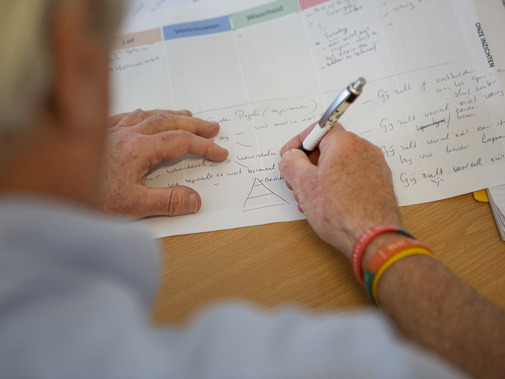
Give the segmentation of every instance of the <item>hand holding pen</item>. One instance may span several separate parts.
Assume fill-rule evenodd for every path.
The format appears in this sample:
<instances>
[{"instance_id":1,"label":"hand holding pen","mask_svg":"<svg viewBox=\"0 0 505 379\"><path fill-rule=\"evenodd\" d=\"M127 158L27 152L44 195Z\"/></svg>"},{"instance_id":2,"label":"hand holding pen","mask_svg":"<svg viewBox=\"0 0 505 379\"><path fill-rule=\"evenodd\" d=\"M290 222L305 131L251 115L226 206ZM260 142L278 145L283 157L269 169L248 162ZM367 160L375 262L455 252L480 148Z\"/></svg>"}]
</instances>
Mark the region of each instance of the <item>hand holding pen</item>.
<instances>
[{"instance_id":1,"label":"hand holding pen","mask_svg":"<svg viewBox=\"0 0 505 379\"><path fill-rule=\"evenodd\" d=\"M344 113L347 109L359 96L362 92L362 89L366 83L365 78L360 77L358 80L352 83L340 93L323 115L317 125L312 130L309 135L305 138L299 148L307 154L308 154L316 148L321 140L331 129Z\"/></svg>"},{"instance_id":2,"label":"hand holding pen","mask_svg":"<svg viewBox=\"0 0 505 379\"><path fill-rule=\"evenodd\" d=\"M334 246L346 256L350 257L353 245L360 234L371 225L387 224L402 225L394 191L391 171L380 148L355 134L345 129L337 121L319 143L317 151L314 155L319 155L315 160L313 154L309 157L297 148L301 142L306 140L314 128L309 127L290 140L281 150L281 159L279 167L288 187L294 191L294 197L298 204L299 210L305 214L310 225L322 239Z\"/></svg>"}]
</instances>

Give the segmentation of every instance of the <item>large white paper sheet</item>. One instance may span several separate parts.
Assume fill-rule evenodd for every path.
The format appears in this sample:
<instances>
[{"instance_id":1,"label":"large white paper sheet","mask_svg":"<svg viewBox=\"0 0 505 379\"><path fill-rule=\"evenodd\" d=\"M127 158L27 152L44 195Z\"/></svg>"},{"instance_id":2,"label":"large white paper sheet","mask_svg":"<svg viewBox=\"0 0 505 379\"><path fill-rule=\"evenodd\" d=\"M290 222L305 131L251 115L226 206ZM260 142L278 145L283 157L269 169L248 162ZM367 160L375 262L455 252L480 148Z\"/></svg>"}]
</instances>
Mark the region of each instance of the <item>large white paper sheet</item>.
<instances>
[{"instance_id":1,"label":"large white paper sheet","mask_svg":"<svg viewBox=\"0 0 505 379\"><path fill-rule=\"evenodd\" d=\"M500 0L482 0L476 5L470 0L377 1L371 0L282 0L273 2L258 0L228 1L212 0L128 19L111 59L113 114L143 108L190 109L197 117L220 122L222 131L214 140L231 151L227 162L215 163L196 157L184 157L178 161L164 162L147 176L148 185L154 187L189 185L200 192L203 202L202 210L196 215L173 218L158 217L144 220L159 237L304 218L278 170L279 149L291 137L321 116L327 106L345 85L361 76L369 80L363 94L340 120L345 127L381 147L392 170L399 203L404 205L437 200L505 183L505 104L504 89L505 52L498 37L505 32L505 11Z\"/></svg>"},{"instance_id":2,"label":"large white paper sheet","mask_svg":"<svg viewBox=\"0 0 505 379\"><path fill-rule=\"evenodd\" d=\"M127 15L131 17L152 12L171 7L180 5L194 3L198 1L204 1L202 0L129 0L127 8Z\"/></svg>"}]
</instances>

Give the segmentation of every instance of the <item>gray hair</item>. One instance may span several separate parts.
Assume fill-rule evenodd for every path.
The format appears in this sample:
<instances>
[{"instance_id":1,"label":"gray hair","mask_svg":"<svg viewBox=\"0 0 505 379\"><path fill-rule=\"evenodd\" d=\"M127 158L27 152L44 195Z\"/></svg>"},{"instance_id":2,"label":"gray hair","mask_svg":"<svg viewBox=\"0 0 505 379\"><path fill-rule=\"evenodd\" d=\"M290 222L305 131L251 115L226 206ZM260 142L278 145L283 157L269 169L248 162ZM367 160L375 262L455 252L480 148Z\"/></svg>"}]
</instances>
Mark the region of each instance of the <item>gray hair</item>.
<instances>
[{"instance_id":1,"label":"gray hair","mask_svg":"<svg viewBox=\"0 0 505 379\"><path fill-rule=\"evenodd\" d=\"M14 135L24 131L20 128L26 125L39 105L46 99L52 81L52 58L50 54L49 31L52 19L63 2L72 0L0 0L0 47L2 54L0 61L0 135ZM110 44L122 16L124 7L124 0L91 0L96 8L96 25L98 33L102 34L105 41Z\"/></svg>"}]
</instances>

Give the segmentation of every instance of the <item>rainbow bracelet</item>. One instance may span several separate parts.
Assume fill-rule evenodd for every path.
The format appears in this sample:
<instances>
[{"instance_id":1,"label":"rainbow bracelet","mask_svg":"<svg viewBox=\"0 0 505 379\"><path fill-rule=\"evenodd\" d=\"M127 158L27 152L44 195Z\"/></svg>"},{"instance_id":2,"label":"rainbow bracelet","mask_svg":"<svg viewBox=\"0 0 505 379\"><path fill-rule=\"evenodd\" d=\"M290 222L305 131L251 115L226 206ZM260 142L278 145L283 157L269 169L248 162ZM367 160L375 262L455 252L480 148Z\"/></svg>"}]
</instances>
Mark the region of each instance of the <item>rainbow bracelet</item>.
<instances>
[{"instance_id":1,"label":"rainbow bracelet","mask_svg":"<svg viewBox=\"0 0 505 379\"><path fill-rule=\"evenodd\" d=\"M392 241L380 249L371 259L365 268L364 279L364 284L365 290L374 304L379 305L379 303L377 291L380 280L386 270L399 260L408 256L417 255L425 255L434 258L433 252L421 244L416 241L405 239Z\"/></svg>"},{"instance_id":2,"label":"rainbow bracelet","mask_svg":"<svg viewBox=\"0 0 505 379\"><path fill-rule=\"evenodd\" d=\"M351 266L356 278L360 284L364 285L363 277L362 264L362 260L364 252L367 246L374 238L383 233L390 232L396 232L415 240L413 236L405 230L394 225L379 225L368 228L364 231L358 238L355 243L351 255Z\"/></svg>"}]
</instances>

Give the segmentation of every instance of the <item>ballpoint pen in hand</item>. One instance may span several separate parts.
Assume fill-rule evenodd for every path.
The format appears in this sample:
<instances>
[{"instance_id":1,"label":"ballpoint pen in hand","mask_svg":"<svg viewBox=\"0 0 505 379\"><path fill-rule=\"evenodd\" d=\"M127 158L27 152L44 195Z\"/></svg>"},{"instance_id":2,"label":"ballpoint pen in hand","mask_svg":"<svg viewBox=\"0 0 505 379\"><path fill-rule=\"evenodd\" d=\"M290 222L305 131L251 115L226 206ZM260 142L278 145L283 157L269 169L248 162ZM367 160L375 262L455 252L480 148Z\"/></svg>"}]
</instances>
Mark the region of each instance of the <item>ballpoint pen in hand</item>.
<instances>
[{"instance_id":1,"label":"ballpoint pen in hand","mask_svg":"<svg viewBox=\"0 0 505 379\"><path fill-rule=\"evenodd\" d=\"M365 78L360 77L358 80L350 84L347 88L343 90L333 102L321 118L318 123L304 140L299 148L307 154L314 150L326 133L330 131L334 124L338 121L345 111L356 99L362 92L362 89L366 83Z\"/></svg>"}]
</instances>

